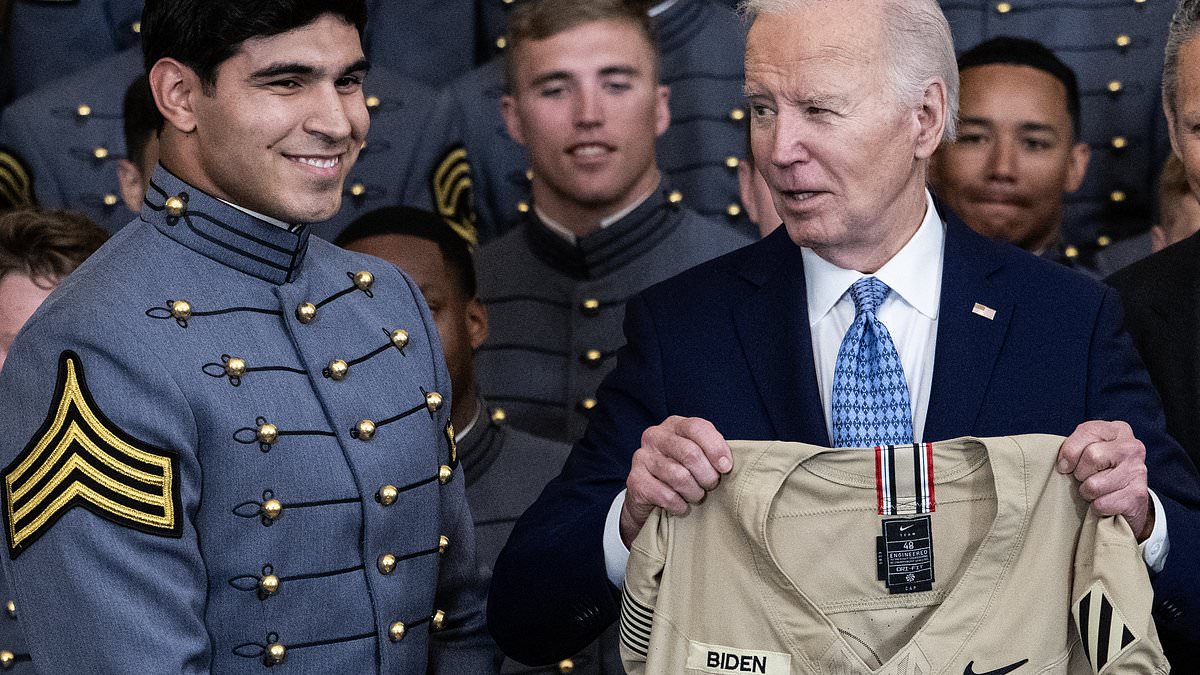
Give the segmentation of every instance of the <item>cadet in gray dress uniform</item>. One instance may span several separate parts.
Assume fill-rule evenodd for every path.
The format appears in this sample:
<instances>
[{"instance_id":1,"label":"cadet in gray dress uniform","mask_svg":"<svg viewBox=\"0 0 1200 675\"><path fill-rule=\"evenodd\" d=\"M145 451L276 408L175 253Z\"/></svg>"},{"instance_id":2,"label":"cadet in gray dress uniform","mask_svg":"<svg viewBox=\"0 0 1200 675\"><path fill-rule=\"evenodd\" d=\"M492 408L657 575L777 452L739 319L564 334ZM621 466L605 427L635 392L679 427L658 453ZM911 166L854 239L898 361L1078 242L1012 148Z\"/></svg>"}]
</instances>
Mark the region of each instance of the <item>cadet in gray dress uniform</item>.
<instances>
[{"instance_id":1,"label":"cadet in gray dress uniform","mask_svg":"<svg viewBox=\"0 0 1200 675\"><path fill-rule=\"evenodd\" d=\"M655 138L669 124L665 88L657 83L648 19L618 0L534 0L515 8L511 17L513 94L502 99L507 131L526 146L534 170L531 205L518 227L481 249L479 257L480 294L490 313L490 336L476 357L484 398L506 410L511 424L541 436L570 441L581 436L596 390L622 341L621 326L624 303L633 294L662 279L749 242L749 237L685 208L685 197L660 176L654 153Z\"/></svg>"},{"instance_id":2,"label":"cadet in gray dress uniform","mask_svg":"<svg viewBox=\"0 0 1200 675\"><path fill-rule=\"evenodd\" d=\"M424 294L439 331L456 400L451 414L466 482L467 499L473 515L481 576L490 580L491 569L515 522L562 466L569 450L568 445L530 435L508 425L504 408L489 406L478 394L472 355L487 335L487 311L477 297L473 259L467 242L432 212L402 207L385 207L356 220L335 242L349 250L375 255L400 267L409 274ZM582 674L622 673L615 634L609 640L602 639L582 652L550 666L531 668L510 660L504 661L501 673L567 673ZM602 643L608 650L598 651Z\"/></svg>"},{"instance_id":3,"label":"cadet in gray dress uniform","mask_svg":"<svg viewBox=\"0 0 1200 675\"><path fill-rule=\"evenodd\" d=\"M745 217L738 199L737 167L744 152L743 68L744 32L732 10L712 0L675 0L657 3L651 9L660 56L662 83L670 87L671 126L658 143L659 164L694 210L752 235L754 227ZM440 131L442 138L460 139L470 158L480 243L486 242L517 226L528 213L531 201L531 173L527 152L506 133L499 107L506 85L503 59L494 59L450 84L441 94L437 118L445 125L461 125L461 135L450 129ZM505 36L506 52L512 49L513 36Z\"/></svg>"},{"instance_id":4,"label":"cadet in gray dress uniform","mask_svg":"<svg viewBox=\"0 0 1200 675\"><path fill-rule=\"evenodd\" d=\"M34 662L47 672L197 673L266 670L333 673L494 673L482 618L482 592L449 411L450 385L433 321L415 286L390 264L346 252L309 235L307 225L337 212L344 180L370 124L360 84L367 67L358 38L366 9L359 3L282 0L151 0L142 19L151 86L164 119L160 159L140 217L79 268L38 311L18 337L0 379L0 478L8 555L2 556Z\"/></svg>"},{"instance_id":5,"label":"cadet in gray dress uniform","mask_svg":"<svg viewBox=\"0 0 1200 675\"><path fill-rule=\"evenodd\" d=\"M1092 165L1081 189L1067 201L1064 223L1066 241L1079 247L1106 246L1114 240L1145 231L1153 220L1156 173L1170 150L1161 105L1160 86L1165 40L1175 0L1065 0L1051 3L1044 0L940 0L960 53L994 36L1015 36L1036 40L1047 46L1077 73L1082 97L1082 139L1092 147Z\"/></svg>"}]
</instances>

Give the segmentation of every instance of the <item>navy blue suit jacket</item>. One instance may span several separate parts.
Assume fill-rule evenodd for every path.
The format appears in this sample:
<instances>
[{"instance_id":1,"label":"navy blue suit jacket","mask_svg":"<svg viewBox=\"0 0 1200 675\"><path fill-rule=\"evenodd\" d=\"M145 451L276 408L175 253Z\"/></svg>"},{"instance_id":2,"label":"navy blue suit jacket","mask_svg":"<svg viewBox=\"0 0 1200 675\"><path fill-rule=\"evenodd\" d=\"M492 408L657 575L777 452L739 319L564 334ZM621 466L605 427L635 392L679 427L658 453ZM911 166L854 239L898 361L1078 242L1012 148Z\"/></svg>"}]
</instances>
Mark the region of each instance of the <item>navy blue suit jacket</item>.
<instances>
[{"instance_id":1,"label":"navy blue suit jacket","mask_svg":"<svg viewBox=\"0 0 1200 675\"><path fill-rule=\"evenodd\" d=\"M695 268L644 292L628 304L625 328L628 341L600 392L586 435L574 449L563 470L519 521L495 568L488 608L490 628L501 647L511 656L530 663L549 662L583 646L618 616L619 596L605 574L602 537L607 510L625 482L643 430L673 415L705 417L728 439L797 441L830 445L814 367L801 251L781 228L764 240ZM1146 446L1150 484L1164 504L1172 547L1166 568L1154 581L1161 630L1197 632L1200 621L1200 596L1193 583L1200 569L1200 496L1196 468L1165 429L1160 402L1123 326L1117 294L1073 271L979 236L943 209L948 221L934 370L924 440L1040 433L1068 435L1084 420L1126 420ZM978 302L997 311L992 321L971 311Z\"/></svg>"}]
</instances>

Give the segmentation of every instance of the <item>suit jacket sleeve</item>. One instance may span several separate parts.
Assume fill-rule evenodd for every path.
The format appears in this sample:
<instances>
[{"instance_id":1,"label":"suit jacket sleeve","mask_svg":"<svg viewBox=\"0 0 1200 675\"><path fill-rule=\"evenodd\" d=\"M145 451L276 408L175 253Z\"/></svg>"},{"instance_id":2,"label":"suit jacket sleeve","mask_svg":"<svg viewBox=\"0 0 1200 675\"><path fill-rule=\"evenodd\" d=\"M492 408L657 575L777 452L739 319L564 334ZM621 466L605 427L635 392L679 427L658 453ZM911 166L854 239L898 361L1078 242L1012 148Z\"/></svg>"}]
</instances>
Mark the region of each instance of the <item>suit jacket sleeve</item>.
<instances>
[{"instance_id":1,"label":"suit jacket sleeve","mask_svg":"<svg viewBox=\"0 0 1200 675\"><path fill-rule=\"evenodd\" d=\"M601 385L585 437L573 448L561 474L549 483L539 498L518 521L494 568L488 608L490 630L503 651L516 660L533 665L547 664L570 656L598 637L619 615L618 593L606 576L603 549L603 531L608 509L626 481L643 430L667 418L661 359L653 318L647 304L639 297L628 302L625 324L626 344L619 353L617 366Z\"/></svg>"},{"instance_id":2,"label":"suit jacket sleeve","mask_svg":"<svg viewBox=\"0 0 1200 675\"><path fill-rule=\"evenodd\" d=\"M1160 497L1165 513L1157 515L1167 519L1170 550L1165 568L1153 581L1155 593L1155 610L1160 629L1186 636L1200 635L1200 593L1196 593L1195 580L1200 570L1200 477L1184 450L1167 434L1160 402L1128 335L1122 327L1122 315L1117 293L1109 289L1105 295L1093 336L1088 372L1088 419L1126 420L1132 426L1135 436L1145 444L1149 486Z\"/></svg>"},{"instance_id":3,"label":"suit jacket sleeve","mask_svg":"<svg viewBox=\"0 0 1200 675\"><path fill-rule=\"evenodd\" d=\"M83 309L66 318L66 310L35 318L16 341L0 382L0 465L4 465L4 514L9 543L2 562L21 613L21 624L37 670L56 673L127 672L175 674L208 672L211 648L204 623L207 578L193 522L199 507L201 475L196 455L197 427L185 397L152 351L96 310ZM130 457L169 456L175 485L169 485L174 529L132 524L148 509L139 502L155 489L130 490L127 477L147 468ZM54 424L61 400L55 380L66 349L75 354L76 376L85 390L93 421L82 415L65 420L80 431L75 442L59 442L71 432L60 431L44 453L29 454ZM24 502L30 509L14 520L12 504L14 468L25 461L33 488ZM14 553L13 523L37 528L39 534L20 540L23 549ZM105 435L121 434L137 452L114 450ZM57 499L86 490L109 501L93 496L56 508ZM79 461L74 471L61 471L71 459ZM124 523L114 519L123 511L134 514Z\"/></svg>"}]
</instances>

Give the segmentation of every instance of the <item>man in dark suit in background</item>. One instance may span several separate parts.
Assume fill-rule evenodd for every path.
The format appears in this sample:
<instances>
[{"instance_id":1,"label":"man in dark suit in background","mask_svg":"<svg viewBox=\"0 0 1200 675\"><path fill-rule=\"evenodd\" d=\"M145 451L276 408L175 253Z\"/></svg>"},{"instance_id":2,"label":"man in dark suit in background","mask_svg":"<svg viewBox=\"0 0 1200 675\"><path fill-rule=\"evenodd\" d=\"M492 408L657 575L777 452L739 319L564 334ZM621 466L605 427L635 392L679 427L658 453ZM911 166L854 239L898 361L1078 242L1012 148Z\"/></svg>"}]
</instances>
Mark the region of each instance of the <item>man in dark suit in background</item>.
<instances>
[{"instance_id":1,"label":"man in dark suit in background","mask_svg":"<svg viewBox=\"0 0 1200 675\"><path fill-rule=\"evenodd\" d=\"M495 568L488 610L490 629L505 652L529 663L546 662L592 638L615 618L626 549L656 506L678 515L697 505L733 466L726 438L853 446L1038 432L1064 435L1057 469L1081 480L1080 493L1103 515L1123 515L1140 541L1154 582L1162 630L1185 633L1200 628L1200 603L1193 589L1197 568L1200 498L1195 469L1164 429L1160 404L1122 326L1117 294L1075 273L973 233L956 216L935 204L925 188L929 159L942 141L953 136L958 79L949 27L934 0L853 0L785 3L750 0L746 68L753 148L785 226L767 238L648 290L627 305L626 346L600 392L588 430L559 475L518 523Z\"/></svg>"}]
</instances>

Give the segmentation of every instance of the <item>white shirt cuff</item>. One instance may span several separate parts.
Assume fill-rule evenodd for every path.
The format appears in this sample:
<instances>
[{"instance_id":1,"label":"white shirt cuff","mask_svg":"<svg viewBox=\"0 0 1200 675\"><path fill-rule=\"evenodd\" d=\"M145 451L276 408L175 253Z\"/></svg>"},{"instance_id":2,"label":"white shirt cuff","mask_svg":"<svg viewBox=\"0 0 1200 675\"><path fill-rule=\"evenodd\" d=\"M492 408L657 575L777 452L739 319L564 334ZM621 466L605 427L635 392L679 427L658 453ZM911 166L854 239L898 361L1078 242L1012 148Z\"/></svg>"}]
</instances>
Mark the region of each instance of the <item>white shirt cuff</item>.
<instances>
[{"instance_id":1,"label":"white shirt cuff","mask_svg":"<svg viewBox=\"0 0 1200 675\"><path fill-rule=\"evenodd\" d=\"M1152 574L1158 574L1164 568L1169 551L1169 541L1166 515L1161 503L1153 490L1149 490L1149 495L1153 503L1155 518L1155 523L1149 537L1139 545L1145 564Z\"/></svg>"},{"instance_id":2,"label":"white shirt cuff","mask_svg":"<svg viewBox=\"0 0 1200 675\"><path fill-rule=\"evenodd\" d=\"M620 514L625 500L626 490L622 490L614 499L607 516L604 529L603 544L607 577L615 587L621 588L624 581L629 552L622 539L620 532Z\"/></svg>"}]
</instances>

